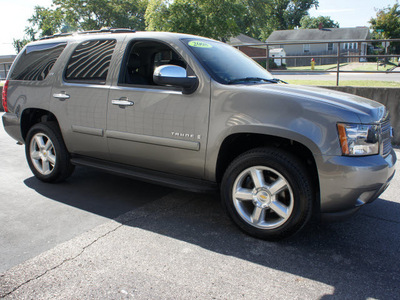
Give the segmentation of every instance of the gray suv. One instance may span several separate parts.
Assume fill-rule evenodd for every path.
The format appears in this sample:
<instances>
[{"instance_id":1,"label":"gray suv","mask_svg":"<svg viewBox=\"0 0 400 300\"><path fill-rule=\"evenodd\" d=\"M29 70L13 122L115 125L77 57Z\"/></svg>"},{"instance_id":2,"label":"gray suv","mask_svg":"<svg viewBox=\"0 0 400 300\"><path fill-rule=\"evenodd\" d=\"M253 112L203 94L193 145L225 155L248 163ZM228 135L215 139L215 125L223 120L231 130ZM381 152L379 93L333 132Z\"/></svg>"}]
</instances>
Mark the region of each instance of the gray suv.
<instances>
[{"instance_id":1,"label":"gray suv","mask_svg":"<svg viewBox=\"0 0 400 300\"><path fill-rule=\"evenodd\" d=\"M205 192L220 190L223 205L230 217L242 230L258 238L274 240L289 236L300 230L314 214L330 219L347 216L378 197L386 188L393 176L396 157L391 145L391 128L388 111L379 103L352 95L315 88L284 84L238 50L220 42L196 36L171 33L149 32L135 32L119 28L53 36L28 44L20 53L13 64L4 87L3 102L6 112L2 118L7 134L25 145L27 162L35 176L44 182L58 182L70 176L76 165L88 166L139 179L187 190Z\"/></svg>"}]
</instances>

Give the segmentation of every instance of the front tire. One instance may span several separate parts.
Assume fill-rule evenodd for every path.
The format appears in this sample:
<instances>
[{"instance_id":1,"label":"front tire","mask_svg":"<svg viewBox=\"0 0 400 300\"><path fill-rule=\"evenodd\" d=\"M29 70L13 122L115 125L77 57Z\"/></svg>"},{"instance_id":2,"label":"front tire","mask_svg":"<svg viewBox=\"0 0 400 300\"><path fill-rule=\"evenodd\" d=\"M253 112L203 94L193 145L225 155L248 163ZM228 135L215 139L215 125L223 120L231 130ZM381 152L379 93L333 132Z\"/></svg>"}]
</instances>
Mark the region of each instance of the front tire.
<instances>
[{"instance_id":1,"label":"front tire","mask_svg":"<svg viewBox=\"0 0 400 300\"><path fill-rule=\"evenodd\" d=\"M34 175L40 180L46 182L59 182L64 180L71 175L75 167L71 164L69 154L66 148L60 132L56 123L50 122L35 124L29 131L26 138L25 151L26 157L30 168Z\"/></svg>"},{"instance_id":2,"label":"front tire","mask_svg":"<svg viewBox=\"0 0 400 300\"><path fill-rule=\"evenodd\" d=\"M278 240L291 236L300 230L309 220L312 212L313 195L311 181L302 163L290 153L276 148L259 148L247 152L236 158L227 169L224 175L221 186L222 203L232 220L245 232L255 237L268 240Z\"/></svg>"}]
</instances>

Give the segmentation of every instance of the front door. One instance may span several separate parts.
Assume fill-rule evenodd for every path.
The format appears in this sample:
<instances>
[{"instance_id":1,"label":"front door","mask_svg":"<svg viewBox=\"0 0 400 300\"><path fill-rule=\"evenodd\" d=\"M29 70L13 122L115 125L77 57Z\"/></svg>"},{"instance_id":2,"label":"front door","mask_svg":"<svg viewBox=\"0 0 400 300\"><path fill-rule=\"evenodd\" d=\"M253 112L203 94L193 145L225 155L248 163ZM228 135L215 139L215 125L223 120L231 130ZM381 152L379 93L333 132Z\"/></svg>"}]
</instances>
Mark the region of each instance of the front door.
<instances>
[{"instance_id":1,"label":"front door","mask_svg":"<svg viewBox=\"0 0 400 300\"><path fill-rule=\"evenodd\" d=\"M193 73L192 69L184 59L168 45L162 42L146 40L136 40L128 43L119 78L118 84L111 87L108 102L107 129L106 134L110 151L110 156L113 161L162 172L188 176L195 178L202 178L204 174L210 98L210 85L205 78L199 78L200 83L196 91L185 96L179 88L157 86L153 81L152 76L154 69L158 66L166 64L173 64L185 68L189 73Z\"/></svg>"}]
</instances>

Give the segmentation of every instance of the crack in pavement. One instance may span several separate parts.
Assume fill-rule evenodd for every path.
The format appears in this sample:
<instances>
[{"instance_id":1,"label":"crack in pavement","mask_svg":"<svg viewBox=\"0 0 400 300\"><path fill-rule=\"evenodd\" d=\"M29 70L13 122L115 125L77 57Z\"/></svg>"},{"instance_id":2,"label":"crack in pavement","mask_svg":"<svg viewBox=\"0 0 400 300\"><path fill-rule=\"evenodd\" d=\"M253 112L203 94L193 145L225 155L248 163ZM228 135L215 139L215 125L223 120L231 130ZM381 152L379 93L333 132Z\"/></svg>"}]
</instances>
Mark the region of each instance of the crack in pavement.
<instances>
[{"instance_id":1,"label":"crack in pavement","mask_svg":"<svg viewBox=\"0 0 400 300\"><path fill-rule=\"evenodd\" d=\"M155 214L149 213L136 217L129 218L125 220L124 217L136 211L132 210L111 220L113 221L122 220L119 221L120 225L98 237L93 241L82 248L82 249L78 254L73 257L67 258L57 265L49 269L34 277L29 279L22 283L17 286L10 291L0 296L1 299L6 297L12 294L25 285L44 276L48 273L55 270L60 267L66 263L74 260L81 256L87 249L100 240L107 236L116 231L123 226L131 222L146 218ZM190 200L185 201L168 208L164 209L161 213L157 215L158 217L178 207L183 207L189 204ZM151 207L153 203L149 204L144 207ZM0 275L0 277L4 277L6 275L5 273ZM162 202L162 199L158 200Z\"/></svg>"},{"instance_id":2,"label":"crack in pavement","mask_svg":"<svg viewBox=\"0 0 400 300\"><path fill-rule=\"evenodd\" d=\"M19 285L9 292L5 294L0 296L0 298L4 298L18 290L19 288L30 282L38 279L44 276L48 273L58 268L64 264L70 261L74 260L80 256L85 252L85 250L98 241L113 232L114 232L122 226L125 224L120 224L120 225L99 237L87 245L83 247L79 254L73 257L68 258L64 260L59 264L47 270L41 274L37 275L37 276L26 281Z\"/></svg>"}]
</instances>

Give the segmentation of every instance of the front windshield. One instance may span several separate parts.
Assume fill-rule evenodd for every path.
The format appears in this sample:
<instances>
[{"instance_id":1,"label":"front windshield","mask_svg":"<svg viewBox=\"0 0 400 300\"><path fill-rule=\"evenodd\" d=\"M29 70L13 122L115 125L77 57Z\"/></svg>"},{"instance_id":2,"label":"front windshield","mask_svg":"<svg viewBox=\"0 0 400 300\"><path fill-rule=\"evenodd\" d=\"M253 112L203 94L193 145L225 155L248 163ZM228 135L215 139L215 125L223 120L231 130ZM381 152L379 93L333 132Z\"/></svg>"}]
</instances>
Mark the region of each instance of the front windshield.
<instances>
[{"instance_id":1,"label":"front windshield","mask_svg":"<svg viewBox=\"0 0 400 300\"><path fill-rule=\"evenodd\" d=\"M272 75L253 60L238 50L226 44L219 42L201 39L184 39L183 41L187 46L191 50L214 79L220 83L225 84L252 82L266 82L273 79Z\"/></svg>"}]
</instances>

